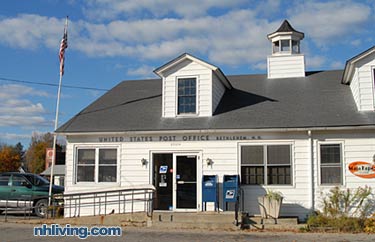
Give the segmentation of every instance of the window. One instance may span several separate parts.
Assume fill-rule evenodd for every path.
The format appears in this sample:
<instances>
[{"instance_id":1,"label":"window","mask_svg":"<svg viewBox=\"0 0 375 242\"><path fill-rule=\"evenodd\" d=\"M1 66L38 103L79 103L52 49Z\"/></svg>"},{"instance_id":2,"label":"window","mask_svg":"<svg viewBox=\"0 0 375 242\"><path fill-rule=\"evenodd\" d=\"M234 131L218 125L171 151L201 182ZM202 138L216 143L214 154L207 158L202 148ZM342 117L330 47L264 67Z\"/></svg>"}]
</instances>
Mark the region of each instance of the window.
<instances>
[{"instance_id":1,"label":"window","mask_svg":"<svg viewBox=\"0 0 375 242\"><path fill-rule=\"evenodd\" d=\"M276 53L280 51L279 47L280 49L280 42L279 41L275 41L274 43L273 41L273 53Z\"/></svg>"},{"instance_id":2,"label":"window","mask_svg":"<svg viewBox=\"0 0 375 242\"><path fill-rule=\"evenodd\" d=\"M115 149L100 149L99 152L99 182L116 182L117 172L117 150Z\"/></svg>"},{"instance_id":3,"label":"window","mask_svg":"<svg viewBox=\"0 0 375 242\"><path fill-rule=\"evenodd\" d=\"M341 184L342 184L342 172L341 163L342 159L341 150L341 144L320 144L320 182L322 185Z\"/></svg>"},{"instance_id":4,"label":"window","mask_svg":"<svg viewBox=\"0 0 375 242\"><path fill-rule=\"evenodd\" d=\"M28 183L24 177L16 175L13 175L12 180L12 186L24 186L24 184L28 184Z\"/></svg>"},{"instance_id":5,"label":"window","mask_svg":"<svg viewBox=\"0 0 375 242\"><path fill-rule=\"evenodd\" d=\"M77 182L94 182L95 180L95 149L80 149L78 150L77 169Z\"/></svg>"},{"instance_id":6,"label":"window","mask_svg":"<svg viewBox=\"0 0 375 242\"><path fill-rule=\"evenodd\" d=\"M281 40L281 52L290 52L290 40Z\"/></svg>"},{"instance_id":7,"label":"window","mask_svg":"<svg viewBox=\"0 0 375 242\"><path fill-rule=\"evenodd\" d=\"M2 175L4 176L0 176L0 186L8 186L10 175Z\"/></svg>"},{"instance_id":8,"label":"window","mask_svg":"<svg viewBox=\"0 0 375 242\"><path fill-rule=\"evenodd\" d=\"M299 45L299 41L293 40L292 41L292 53L298 53L296 54L300 53Z\"/></svg>"},{"instance_id":9,"label":"window","mask_svg":"<svg viewBox=\"0 0 375 242\"><path fill-rule=\"evenodd\" d=\"M177 113L180 114L187 114L191 113L192 114L196 113L196 78L182 78L178 79L178 108Z\"/></svg>"},{"instance_id":10,"label":"window","mask_svg":"<svg viewBox=\"0 0 375 242\"><path fill-rule=\"evenodd\" d=\"M241 146L241 176L242 184L247 185L287 185L292 183L291 174L291 145L262 145L260 146Z\"/></svg>"},{"instance_id":11,"label":"window","mask_svg":"<svg viewBox=\"0 0 375 242\"><path fill-rule=\"evenodd\" d=\"M79 182L117 182L117 149L103 148L96 148L94 149L78 149L77 155L76 168L76 181Z\"/></svg>"}]
</instances>

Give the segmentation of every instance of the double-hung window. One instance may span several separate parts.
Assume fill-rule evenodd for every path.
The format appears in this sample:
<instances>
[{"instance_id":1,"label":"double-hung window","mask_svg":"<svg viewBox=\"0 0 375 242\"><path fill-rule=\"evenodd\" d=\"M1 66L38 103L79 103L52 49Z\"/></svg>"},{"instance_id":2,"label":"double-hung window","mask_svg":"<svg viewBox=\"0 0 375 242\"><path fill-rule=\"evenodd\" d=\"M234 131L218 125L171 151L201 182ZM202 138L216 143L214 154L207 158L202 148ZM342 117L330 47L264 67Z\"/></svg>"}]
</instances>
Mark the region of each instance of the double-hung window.
<instances>
[{"instance_id":1,"label":"double-hung window","mask_svg":"<svg viewBox=\"0 0 375 242\"><path fill-rule=\"evenodd\" d=\"M320 184L325 185L333 185L342 184L342 144L320 144Z\"/></svg>"},{"instance_id":2,"label":"double-hung window","mask_svg":"<svg viewBox=\"0 0 375 242\"><path fill-rule=\"evenodd\" d=\"M241 180L242 184L247 185L288 185L292 184L291 151L291 145L245 145L241 147Z\"/></svg>"},{"instance_id":3,"label":"double-hung window","mask_svg":"<svg viewBox=\"0 0 375 242\"><path fill-rule=\"evenodd\" d=\"M117 149L115 148L77 148L76 169L76 182L93 182L97 183L108 182L117 182L117 169L118 171L117 163L118 165L117 156Z\"/></svg>"},{"instance_id":4,"label":"double-hung window","mask_svg":"<svg viewBox=\"0 0 375 242\"><path fill-rule=\"evenodd\" d=\"M195 78L179 78L178 81L178 96L177 113L178 115L185 114L195 114L197 111L196 99L197 87L196 89L197 83L197 79Z\"/></svg>"}]
</instances>

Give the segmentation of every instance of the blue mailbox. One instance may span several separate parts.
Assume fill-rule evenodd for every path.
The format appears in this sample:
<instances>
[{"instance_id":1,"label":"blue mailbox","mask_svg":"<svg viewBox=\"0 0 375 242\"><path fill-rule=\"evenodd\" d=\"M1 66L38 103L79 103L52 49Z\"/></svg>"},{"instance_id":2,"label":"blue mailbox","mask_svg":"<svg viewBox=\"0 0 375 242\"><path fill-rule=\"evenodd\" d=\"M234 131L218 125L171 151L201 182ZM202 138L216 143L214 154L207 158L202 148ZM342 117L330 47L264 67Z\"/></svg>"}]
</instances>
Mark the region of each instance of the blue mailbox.
<instances>
[{"instance_id":1,"label":"blue mailbox","mask_svg":"<svg viewBox=\"0 0 375 242\"><path fill-rule=\"evenodd\" d=\"M215 204L215 210L216 212L218 201L218 179L217 175L204 175L202 179L202 201L206 206L206 202L214 202Z\"/></svg>"},{"instance_id":2,"label":"blue mailbox","mask_svg":"<svg viewBox=\"0 0 375 242\"><path fill-rule=\"evenodd\" d=\"M223 201L226 206L227 201L228 202L237 202L238 200L239 193L240 179L239 175L224 175L223 180Z\"/></svg>"}]
</instances>

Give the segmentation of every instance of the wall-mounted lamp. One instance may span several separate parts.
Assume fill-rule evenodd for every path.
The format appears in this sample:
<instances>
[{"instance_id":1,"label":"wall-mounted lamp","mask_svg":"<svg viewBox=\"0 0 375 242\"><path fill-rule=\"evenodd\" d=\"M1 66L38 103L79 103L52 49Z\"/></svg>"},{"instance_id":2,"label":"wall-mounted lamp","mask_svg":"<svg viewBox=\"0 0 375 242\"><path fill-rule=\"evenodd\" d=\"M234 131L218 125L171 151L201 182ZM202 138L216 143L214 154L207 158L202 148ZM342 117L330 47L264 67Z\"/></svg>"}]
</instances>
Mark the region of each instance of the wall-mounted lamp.
<instances>
[{"instance_id":1,"label":"wall-mounted lamp","mask_svg":"<svg viewBox=\"0 0 375 242\"><path fill-rule=\"evenodd\" d=\"M142 158L141 161L142 166L148 165L146 164L148 163L147 160L144 158Z\"/></svg>"},{"instance_id":2,"label":"wall-mounted lamp","mask_svg":"<svg viewBox=\"0 0 375 242\"><path fill-rule=\"evenodd\" d=\"M213 159L207 158L206 161L207 166L212 166L214 162L211 160Z\"/></svg>"}]
</instances>

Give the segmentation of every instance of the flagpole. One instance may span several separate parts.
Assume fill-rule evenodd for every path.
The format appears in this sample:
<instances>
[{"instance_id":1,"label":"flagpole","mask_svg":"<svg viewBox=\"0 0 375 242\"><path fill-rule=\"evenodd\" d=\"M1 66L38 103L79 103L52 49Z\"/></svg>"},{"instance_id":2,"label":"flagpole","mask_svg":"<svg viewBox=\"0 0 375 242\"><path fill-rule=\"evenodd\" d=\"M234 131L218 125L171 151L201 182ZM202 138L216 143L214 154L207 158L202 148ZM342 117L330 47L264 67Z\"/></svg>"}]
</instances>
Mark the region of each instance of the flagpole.
<instances>
[{"instance_id":1,"label":"flagpole","mask_svg":"<svg viewBox=\"0 0 375 242\"><path fill-rule=\"evenodd\" d=\"M50 206L51 204L52 188L54 181L53 177L54 173L54 165L56 161L56 148L57 138L57 134L58 133L54 132L53 137L53 155L51 167L50 179L49 194L49 198L48 205ZM58 90L57 100L56 109L55 124L54 131L56 131L58 127L59 108L60 102L61 87L62 79L62 75L60 71L60 77L59 81Z\"/></svg>"},{"instance_id":2,"label":"flagpole","mask_svg":"<svg viewBox=\"0 0 375 242\"><path fill-rule=\"evenodd\" d=\"M60 102L61 90L62 78L64 71L63 69L64 61L61 63L61 58L60 61L60 73L58 89L57 100L56 107L55 122L53 138L53 154L51 168L50 178L49 193L48 206L51 206L52 190L53 185L54 181L53 177L54 173L54 165L56 161L56 151L57 135L56 131L58 127L59 110ZM66 32L67 34L68 21L68 17L66 17L66 21L64 29L64 35L63 40L65 37ZM61 51L61 46L60 48L60 53ZM61 69L61 65L62 63L62 68ZM65 51L65 50L66 49L62 50Z\"/></svg>"}]
</instances>

